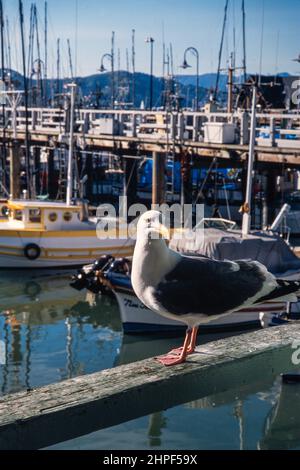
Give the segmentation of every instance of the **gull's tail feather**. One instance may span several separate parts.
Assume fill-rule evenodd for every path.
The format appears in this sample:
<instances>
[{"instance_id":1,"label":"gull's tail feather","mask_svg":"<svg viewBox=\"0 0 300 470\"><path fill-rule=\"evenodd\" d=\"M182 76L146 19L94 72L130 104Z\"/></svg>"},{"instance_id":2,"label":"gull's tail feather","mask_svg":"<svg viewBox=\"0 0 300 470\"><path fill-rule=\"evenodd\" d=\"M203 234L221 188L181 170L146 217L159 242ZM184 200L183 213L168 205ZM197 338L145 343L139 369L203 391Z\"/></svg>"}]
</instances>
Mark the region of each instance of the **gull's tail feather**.
<instances>
[{"instance_id":1,"label":"gull's tail feather","mask_svg":"<svg viewBox=\"0 0 300 470\"><path fill-rule=\"evenodd\" d=\"M276 279L277 285L275 289L267 295L258 299L255 303L259 304L260 303L271 300L291 302L297 302L300 295L300 281L292 281Z\"/></svg>"}]
</instances>

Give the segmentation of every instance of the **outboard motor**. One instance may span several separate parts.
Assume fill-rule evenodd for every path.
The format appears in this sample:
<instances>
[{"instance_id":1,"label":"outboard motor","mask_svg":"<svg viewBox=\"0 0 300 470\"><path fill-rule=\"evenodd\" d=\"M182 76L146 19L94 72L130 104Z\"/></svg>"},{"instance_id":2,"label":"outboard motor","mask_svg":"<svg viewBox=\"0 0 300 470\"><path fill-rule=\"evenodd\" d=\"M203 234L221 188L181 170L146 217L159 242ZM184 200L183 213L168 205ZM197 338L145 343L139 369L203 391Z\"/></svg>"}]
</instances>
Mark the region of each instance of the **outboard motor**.
<instances>
[{"instance_id":1,"label":"outboard motor","mask_svg":"<svg viewBox=\"0 0 300 470\"><path fill-rule=\"evenodd\" d=\"M100 258L91 265L84 266L76 275L72 276L70 286L77 290L81 290L86 289L96 294L103 291L104 287L99 277L98 272L102 270L107 270L110 266L113 261L114 261L114 257L110 255L104 255Z\"/></svg>"}]
</instances>

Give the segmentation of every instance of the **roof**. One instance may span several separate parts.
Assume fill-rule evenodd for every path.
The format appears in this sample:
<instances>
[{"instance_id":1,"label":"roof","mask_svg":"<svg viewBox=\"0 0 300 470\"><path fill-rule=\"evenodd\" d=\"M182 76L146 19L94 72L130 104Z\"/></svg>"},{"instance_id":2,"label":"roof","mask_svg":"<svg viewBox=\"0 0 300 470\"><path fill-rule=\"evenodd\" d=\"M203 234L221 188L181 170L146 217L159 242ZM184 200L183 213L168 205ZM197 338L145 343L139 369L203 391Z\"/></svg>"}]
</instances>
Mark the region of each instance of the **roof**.
<instances>
[{"instance_id":1,"label":"roof","mask_svg":"<svg viewBox=\"0 0 300 470\"><path fill-rule=\"evenodd\" d=\"M9 207L19 210L26 208L36 208L55 209L59 209L72 210L81 208L79 206L71 205L67 205L66 203L62 202L45 201L35 200L9 200L7 203Z\"/></svg>"}]
</instances>

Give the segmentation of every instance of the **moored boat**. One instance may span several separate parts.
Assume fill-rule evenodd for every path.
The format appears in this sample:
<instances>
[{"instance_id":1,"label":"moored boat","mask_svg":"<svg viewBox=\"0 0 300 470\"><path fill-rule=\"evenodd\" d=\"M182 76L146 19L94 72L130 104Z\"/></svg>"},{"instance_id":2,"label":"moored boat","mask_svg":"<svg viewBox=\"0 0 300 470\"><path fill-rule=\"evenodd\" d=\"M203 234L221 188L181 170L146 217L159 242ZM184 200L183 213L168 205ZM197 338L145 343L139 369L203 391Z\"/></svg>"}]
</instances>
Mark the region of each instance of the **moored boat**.
<instances>
[{"instance_id":1,"label":"moored boat","mask_svg":"<svg viewBox=\"0 0 300 470\"><path fill-rule=\"evenodd\" d=\"M106 253L110 253L114 256L132 256L134 241L128 237L126 224L120 219L116 219L114 233L107 232L98 225L99 221L96 217L89 217L86 205L81 202L77 205L73 205L62 202L50 202L26 200L14 201L9 200L6 205L8 209L8 217L0 225L0 268L50 268L78 266L93 262L94 259Z\"/></svg>"}]
</instances>

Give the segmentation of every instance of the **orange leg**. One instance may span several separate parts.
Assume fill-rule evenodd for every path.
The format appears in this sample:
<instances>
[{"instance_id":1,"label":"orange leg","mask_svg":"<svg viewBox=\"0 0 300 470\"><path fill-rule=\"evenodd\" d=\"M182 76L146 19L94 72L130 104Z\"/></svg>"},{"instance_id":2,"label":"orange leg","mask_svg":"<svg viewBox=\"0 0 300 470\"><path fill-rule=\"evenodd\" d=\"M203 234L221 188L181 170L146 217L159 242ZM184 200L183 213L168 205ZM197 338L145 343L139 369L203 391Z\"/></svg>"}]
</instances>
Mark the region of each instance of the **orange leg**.
<instances>
[{"instance_id":1,"label":"orange leg","mask_svg":"<svg viewBox=\"0 0 300 470\"><path fill-rule=\"evenodd\" d=\"M192 354L194 352L196 344L198 329L199 329L198 327L194 327L191 331L191 337L190 342L188 346L188 354ZM174 349L168 354L179 355L182 353L183 347L181 347L179 348Z\"/></svg>"},{"instance_id":2,"label":"orange leg","mask_svg":"<svg viewBox=\"0 0 300 470\"><path fill-rule=\"evenodd\" d=\"M180 355L175 355L172 351L165 356L161 356L156 358L156 360L166 366L169 366L184 363L188 354L188 350L191 340L192 334L192 330L188 329L186 333L186 334L183 347L181 351Z\"/></svg>"},{"instance_id":3,"label":"orange leg","mask_svg":"<svg viewBox=\"0 0 300 470\"><path fill-rule=\"evenodd\" d=\"M197 338L198 329L199 329L198 327L194 327L193 329L192 327L192 331L190 343L188 349L188 354L192 354L195 350Z\"/></svg>"}]
</instances>

